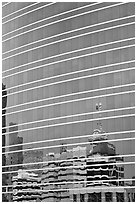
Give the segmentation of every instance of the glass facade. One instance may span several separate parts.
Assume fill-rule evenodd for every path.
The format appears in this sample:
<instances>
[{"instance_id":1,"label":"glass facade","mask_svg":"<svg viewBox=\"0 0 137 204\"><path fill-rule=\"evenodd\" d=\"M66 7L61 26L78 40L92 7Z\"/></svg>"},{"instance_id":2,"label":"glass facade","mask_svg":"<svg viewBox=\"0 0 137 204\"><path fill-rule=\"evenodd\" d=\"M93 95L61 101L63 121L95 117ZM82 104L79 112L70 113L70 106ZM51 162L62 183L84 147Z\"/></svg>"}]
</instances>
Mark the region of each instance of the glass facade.
<instances>
[{"instance_id":1,"label":"glass facade","mask_svg":"<svg viewBox=\"0 0 137 204\"><path fill-rule=\"evenodd\" d=\"M7 93L7 102L6 107L3 107L3 117L6 121L2 132L4 140L3 151L6 161L3 166L3 176L6 176L6 182L3 186L3 192L6 196L7 201L21 201L26 199L30 200L45 201L95 201L99 202L105 199L108 201L135 201L134 196L130 197L130 193L134 195L135 163L135 47L135 2L82 2L15 2L3 3L2 8L3 23L2 28L3 39L2 48L3 55L2 74L2 81ZM110 167L118 169L115 178L117 184L112 184L108 183L107 187L103 184L92 186L86 184L90 181L92 183L92 179L87 180L93 173L89 174L87 166L97 164L103 165L103 162L107 162L106 168L109 169L109 163L116 163ZM22 169L27 172L32 172L37 175L40 180L37 188L40 192L40 196L34 195L30 198L22 197L18 196L18 189L14 189L15 176L18 184L23 185L23 181L19 182L16 176L28 174L18 172ZM107 146L100 145L92 156L90 153L94 148L94 142L89 141L89 137L94 137L94 130L101 130L98 134L107 134ZM108 153L113 144L115 148L115 154ZM103 156L104 159L93 161L92 157ZM101 148L107 148L108 144L108 151L102 153ZM62 166L67 166L67 170L61 170ZM107 159L113 155L113 162ZM103 170L99 170L99 175L103 175ZM123 158L120 160L116 159L116 156ZM84 170L81 170L81 166L85 166ZM33 174L30 179L35 180ZM97 173L93 176L95 181ZM103 176L101 180L107 180ZM74 185L69 185L71 181ZM88 159L92 160L88 163ZM45 191L49 191L48 195ZM115 192L115 196L111 194ZM69 183L64 184L64 181ZM73 179L69 180L71 176ZM31 190L26 189L27 192Z\"/></svg>"}]
</instances>

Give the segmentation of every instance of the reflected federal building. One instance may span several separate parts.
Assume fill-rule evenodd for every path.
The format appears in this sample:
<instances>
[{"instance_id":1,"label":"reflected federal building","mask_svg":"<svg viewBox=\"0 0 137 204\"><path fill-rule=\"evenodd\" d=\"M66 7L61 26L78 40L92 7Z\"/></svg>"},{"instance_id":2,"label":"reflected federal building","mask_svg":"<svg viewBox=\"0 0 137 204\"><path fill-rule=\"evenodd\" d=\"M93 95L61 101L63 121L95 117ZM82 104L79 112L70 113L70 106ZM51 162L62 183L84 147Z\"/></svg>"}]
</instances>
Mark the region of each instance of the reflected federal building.
<instances>
[{"instance_id":1,"label":"reflected federal building","mask_svg":"<svg viewBox=\"0 0 137 204\"><path fill-rule=\"evenodd\" d=\"M6 201L67 202L100 202L104 201L115 202L135 202L135 2L83 2L2 2L2 9L2 114L2 200Z\"/></svg>"}]
</instances>

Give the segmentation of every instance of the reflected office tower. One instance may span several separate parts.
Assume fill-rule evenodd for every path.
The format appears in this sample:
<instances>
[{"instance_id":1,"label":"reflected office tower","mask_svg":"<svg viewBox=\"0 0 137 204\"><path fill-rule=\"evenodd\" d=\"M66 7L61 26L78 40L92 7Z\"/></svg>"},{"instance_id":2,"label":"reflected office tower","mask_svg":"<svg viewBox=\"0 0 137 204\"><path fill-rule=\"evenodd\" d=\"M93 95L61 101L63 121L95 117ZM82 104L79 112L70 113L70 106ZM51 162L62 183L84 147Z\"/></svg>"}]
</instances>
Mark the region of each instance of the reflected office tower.
<instances>
[{"instance_id":1,"label":"reflected office tower","mask_svg":"<svg viewBox=\"0 0 137 204\"><path fill-rule=\"evenodd\" d=\"M72 169L73 164L72 161L69 161L71 158L72 160L73 152L71 149L69 149L63 144L61 148L60 149L59 159L60 161L58 163L59 168L58 171L58 179L59 183L58 188L59 189L58 193L58 197L61 203L62 202L70 202L70 194L69 189L70 189L74 186L70 183L74 181L73 176L73 167Z\"/></svg>"},{"instance_id":2,"label":"reflected office tower","mask_svg":"<svg viewBox=\"0 0 137 204\"><path fill-rule=\"evenodd\" d=\"M12 121L9 125L9 145L12 145L9 148L9 152L7 156L7 165L9 166L8 169L9 172L13 172L14 173L9 173L8 176L8 185L12 186L12 177L17 175L17 171L22 168L23 160L23 154L21 150L22 150L23 138L18 136L18 125L16 123L12 123ZM11 201L13 200L13 194L8 194L10 202ZM12 191L12 187L11 186L8 190L8 191ZM15 174L14 172L15 171Z\"/></svg>"},{"instance_id":3,"label":"reflected office tower","mask_svg":"<svg viewBox=\"0 0 137 204\"><path fill-rule=\"evenodd\" d=\"M87 160L87 179L88 197L88 202L114 202L119 201L117 202L122 202L126 201L126 191L124 188L124 164L123 166L124 159L118 155L116 153L116 149L114 145L109 142L107 142L107 137L105 132L100 130L101 129L97 129L93 131L93 136L94 137L90 138L91 148L87 155L88 159ZM98 190L100 186L101 190ZM120 188L117 187L119 186Z\"/></svg>"},{"instance_id":4,"label":"reflected office tower","mask_svg":"<svg viewBox=\"0 0 137 204\"><path fill-rule=\"evenodd\" d=\"M124 186L124 181L123 183L124 175L124 166L120 164L124 162L123 158L119 157L116 153L116 149L114 145L107 141L108 137L107 133L103 130L102 124L99 119L97 123L98 129L95 129L91 137L89 137L89 141L91 145L91 148L87 156L88 157L87 164L87 188L89 189L88 196L88 202L109 202L114 202L118 201L119 202L123 202L126 197L126 191L122 186ZM101 120L102 114L101 115L102 108L102 104L100 103L96 105L96 109L99 113L99 117ZM121 188L116 188L114 188L118 186ZM101 187L101 189L99 192L99 187ZM109 192L107 188L107 187L109 187ZM122 181L118 181L122 179ZM92 187L91 189L89 188Z\"/></svg>"},{"instance_id":5,"label":"reflected office tower","mask_svg":"<svg viewBox=\"0 0 137 204\"><path fill-rule=\"evenodd\" d=\"M5 152L5 148L4 148L6 144L6 140L5 136L6 130L6 114L7 98L7 94L6 87L2 82L2 166L5 166L6 164L6 155L4 154ZM7 183L7 174L3 174L2 177L2 186L5 186ZM2 201L5 201L3 202L7 201L6 197L8 196L3 194L2 195ZM3 167L2 172L7 170L5 169L7 168L4 168ZM5 191L5 188L2 189Z\"/></svg>"},{"instance_id":6,"label":"reflected office tower","mask_svg":"<svg viewBox=\"0 0 137 204\"><path fill-rule=\"evenodd\" d=\"M82 1L66 2L13 2L2 2L2 83L6 85L7 96L6 117L7 124L13 122L18 125L18 135L23 138L23 152L24 158L22 168L42 176L43 181L42 185L43 191L42 197L45 202L52 201L82 201L94 200L91 189L95 188L94 183L99 190L97 200L102 199L101 189L107 188L106 200L111 200L111 192L117 192L117 201L122 200L123 191L120 189L135 188L127 184L129 183L135 175L135 2L91 2ZM87 139L95 134L99 135L104 130L102 139L89 142ZM97 182L92 180L95 176L90 175L96 171L102 174L102 180L100 181L101 176L97 176ZM7 127L6 131L3 135L7 136L12 135L15 131ZM60 148L62 144L66 144L67 150L65 147L60 153ZM95 163L99 164L101 169L95 169ZM15 175L11 171L9 167L8 174ZM6 146L11 145L7 139ZM84 149L87 144L89 151ZM43 161L42 154L36 151L43 151ZM71 162L65 162L72 158ZM82 168L86 163L86 169ZM60 184L56 184L59 178ZM35 168L39 168L38 172ZM72 177L70 175L74 173Z\"/></svg>"},{"instance_id":7,"label":"reflected office tower","mask_svg":"<svg viewBox=\"0 0 137 204\"><path fill-rule=\"evenodd\" d=\"M56 154L49 152L48 154L44 155L43 160L45 162L43 166L42 178L41 179L43 193L42 196L42 202L57 202L58 200L58 195L57 188L58 190L58 185L55 184L58 182L59 182L58 177L58 169L55 168L58 168L58 164L59 163L55 162L58 158L58 154Z\"/></svg>"},{"instance_id":8,"label":"reflected office tower","mask_svg":"<svg viewBox=\"0 0 137 204\"><path fill-rule=\"evenodd\" d=\"M47 202L51 201L52 202L66 202L70 201L70 195L69 191L72 187L72 183L70 183L74 180L73 177L73 167L72 169L73 164L72 157L73 159L73 152L72 150L68 150L63 144L60 149L60 152L55 154L56 153L49 153L45 155L43 161L45 162L42 176L42 180L43 188L44 192L42 198L43 202L47 201ZM71 161L68 160L70 160L71 158Z\"/></svg>"},{"instance_id":9,"label":"reflected office tower","mask_svg":"<svg viewBox=\"0 0 137 204\"><path fill-rule=\"evenodd\" d=\"M72 191L70 187L71 202L84 202L86 198L86 189L85 191L86 185L87 167L86 167L87 149L87 147L85 146L77 146L72 149L73 155L73 178L72 176L73 180L72 189L73 189Z\"/></svg>"},{"instance_id":10,"label":"reflected office tower","mask_svg":"<svg viewBox=\"0 0 137 204\"><path fill-rule=\"evenodd\" d=\"M134 180L127 182L126 186L127 184L129 187L133 187L131 188L126 189L127 202L135 202L135 177L131 178Z\"/></svg>"},{"instance_id":11,"label":"reflected office tower","mask_svg":"<svg viewBox=\"0 0 137 204\"><path fill-rule=\"evenodd\" d=\"M41 181L40 177L36 174L31 172L32 173L20 169L15 177L14 175L12 179L13 187L13 202L40 202L41 200L41 190L40 192L41 187L40 185ZM23 192L20 192L21 191Z\"/></svg>"}]
</instances>

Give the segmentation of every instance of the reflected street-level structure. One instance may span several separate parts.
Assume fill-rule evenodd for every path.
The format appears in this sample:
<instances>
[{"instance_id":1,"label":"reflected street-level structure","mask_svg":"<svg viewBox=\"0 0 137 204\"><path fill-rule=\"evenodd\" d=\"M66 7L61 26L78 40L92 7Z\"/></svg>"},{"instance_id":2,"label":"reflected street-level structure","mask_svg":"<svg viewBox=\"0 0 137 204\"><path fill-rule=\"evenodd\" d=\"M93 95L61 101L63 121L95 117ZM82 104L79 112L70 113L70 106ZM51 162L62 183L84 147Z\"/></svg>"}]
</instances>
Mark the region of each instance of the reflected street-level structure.
<instances>
[{"instance_id":1,"label":"reflected street-level structure","mask_svg":"<svg viewBox=\"0 0 137 204\"><path fill-rule=\"evenodd\" d=\"M115 202L135 202L135 2L79 2L2 2L2 9L2 114L2 200L10 202L15 201L20 202L24 201L47 202L100 202L104 201Z\"/></svg>"}]
</instances>

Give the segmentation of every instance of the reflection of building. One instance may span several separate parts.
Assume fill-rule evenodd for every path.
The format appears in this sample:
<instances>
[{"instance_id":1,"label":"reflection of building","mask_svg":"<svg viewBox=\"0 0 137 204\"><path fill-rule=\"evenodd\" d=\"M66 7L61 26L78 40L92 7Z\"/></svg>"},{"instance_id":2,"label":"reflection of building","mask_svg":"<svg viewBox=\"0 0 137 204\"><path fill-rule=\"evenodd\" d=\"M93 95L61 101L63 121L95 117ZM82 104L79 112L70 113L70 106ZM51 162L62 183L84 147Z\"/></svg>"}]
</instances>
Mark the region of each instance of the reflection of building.
<instances>
[{"instance_id":1,"label":"reflection of building","mask_svg":"<svg viewBox=\"0 0 137 204\"><path fill-rule=\"evenodd\" d=\"M90 148L86 150L86 147L80 147L73 148L73 159L78 159L77 162L73 161L73 174L74 181L80 181L79 185L77 183L73 185L74 189L70 190L71 197L74 202L81 202L85 201L92 202L103 202L107 201L112 202L123 202L128 200L130 201L134 201L135 194L134 189L124 189L124 166L123 161L124 163L124 158L116 154L116 149L114 145L107 141L108 136L102 128L102 124L100 121L96 124L99 126L99 129L95 129L92 136L89 136ZM87 158L82 161L86 163L83 165L85 172L83 171L84 174L81 174L81 158ZM102 104L96 104L96 109L100 111L102 110ZM78 167L75 171L75 166ZM82 152L82 148L84 150L82 154ZM79 176L74 176L76 174ZM101 118L101 113L100 116Z\"/></svg>"},{"instance_id":2,"label":"reflection of building","mask_svg":"<svg viewBox=\"0 0 137 204\"><path fill-rule=\"evenodd\" d=\"M42 188L44 191L42 195L42 201L44 202L48 201L52 202L56 202L58 199L57 192L53 190L57 189L56 182L58 182L58 179L57 174L58 170L56 169L54 169L58 166L57 162L55 162L53 161L57 159L57 155L56 155L53 153L48 153L48 155L47 153L43 159L45 163L44 163L43 167L44 169L42 173L42 177L41 181L43 185L43 188Z\"/></svg>"},{"instance_id":3,"label":"reflection of building","mask_svg":"<svg viewBox=\"0 0 137 204\"><path fill-rule=\"evenodd\" d=\"M116 156L115 146L107 141L107 136L105 132L99 129L95 129L97 130L94 130L92 138L88 138L91 143L91 149L88 154L88 158L90 158L87 163L89 167L88 166L87 175L87 181L102 180L111 180L120 178L124 178L124 173L123 175L124 168L123 170L120 164L118 166L118 162L121 161L122 163L123 159L124 158L116 157ZM104 185L108 185L112 184L116 185L116 182L114 181L111 182L105 182ZM110 163L116 163L116 165L110 165ZM102 166L99 166L99 164L102 164ZM94 183L91 184L94 186ZM113 156L114 156L115 156L114 159ZM108 157L111 156L112 156L112 157Z\"/></svg>"},{"instance_id":4,"label":"reflection of building","mask_svg":"<svg viewBox=\"0 0 137 204\"><path fill-rule=\"evenodd\" d=\"M83 189L84 188L86 187L86 176L87 172L86 165L86 147L77 146L72 149L73 153L73 160L74 158L73 165L73 179L74 185L73 183L72 189L76 189L77 188L79 189L78 192L74 190L75 191L71 190L70 191L71 197L71 201L75 201L77 200L82 202L85 198L85 193Z\"/></svg>"},{"instance_id":5,"label":"reflection of building","mask_svg":"<svg viewBox=\"0 0 137 204\"><path fill-rule=\"evenodd\" d=\"M100 186L103 191L99 190L92 189L91 192L89 189L89 193L88 200L89 202L110 200L111 201L116 201L117 193L119 192L124 199L124 189L119 189L115 191L113 187L114 186L120 186L124 184L122 183L123 184L116 182L118 181L112 181L119 179L119 175L123 178L124 178L123 169L120 168L117 163L117 157L119 162L124 160L116 156L115 146L107 141L107 136L105 132L101 129L95 129L93 133L93 137L89 139L91 143L92 148L91 149L87 156L89 158L87 162L88 167L87 168L87 186L90 187L95 187ZM109 190L104 188L103 190L103 187L107 187L108 185L109 189ZM104 180L103 182L101 181Z\"/></svg>"},{"instance_id":6,"label":"reflection of building","mask_svg":"<svg viewBox=\"0 0 137 204\"><path fill-rule=\"evenodd\" d=\"M68 161L71 160L73 157L73 152L72 150L68 150L63 147L62 146L60 153L55 154L53 153L49 153L45 155L44 160L46 163L44 164L44 168L42 176L43 190L45 190L45 191L42 196L43 197L43 201L50 201L55 202L60 201L65 202L70 201L70 196L69 189L73 187L71 182L74 181L73 174L73 168L71 168L73 165L73 161Z\"/></svg>"},{"instance_id":7,"label":"reflection of building","mask_svg":"<svg viewBox=\"0 0 137 204\"><path fill-rule=\"evenodd\" d=\"M135 202L135 187L134 189L135 185L135 177L132 177L133 180L129 182L126 182L126 186L129 186L129 188L126 188L126 192L127 202Z\"/></svg>"},{"instance_id":8,"label":"reflection of building","mask_svg":"<svg viewBox=\"0 0 137 204\"><path fill-rule=\"evenodd\" d=\"M18 136L18 128L17 124L13 123L10 123L9 126L10 126L9 129L9 145L12 145L9 148L9 152L11 151L11 153L9 153L8 152L7 159L7 165L15 165L17 166L14 166L8 167L8 170L11 171L16 171L21 168L23 167L17 165L15 164L22 164L23 162L23 154L21 150L22 150L22 148L23 138ZM18 173L10 173L12 174L8 174L8 184L11 185L12 185L12 177ZM8 194L10 201L12 201L12 195L10 194ZM9 186L8 191L12 191L12 187L11 189ZM15 152L12 153L12 151L15 151Z\"/></svg>"},{"instance_id":9,"label":"reflection of building","mask_svg":"<svg viewBox=\"0 0 137 204\"><path fill-rule=\"evenodd\" d=\"M7 100L7 94L6 87L2 82L2 115L3 113L2 120L2 135L3 133L2 138L2 147L4 147L6 142L5 135L4 134L6 131L6 114L5 116L6 112ZM3 153L2 161L2 165L5 166L6 163L5 156ZM2 148L2 152L5 152L5 148Z\"/></svg>"},{"instance_id":10,"label":"reflection of building","mask_svg":"<svg viewBox=\"0 0 137 204\"><path fill-rule=\"evenodd\" d=\"M85 177L87 182L86 183L86 190L85 188L80 190L79 189L73 190L73 201L86 201L90 202L113 201L119 200L120 201L124 200L125 191L124 188L114 189L113 187L119 186L123 186L125 182L120 182L114 181L112 180L122 179L124 178L124 174L123 172L124 170L120 163L118 164L119 161L123 162L123 158L116 157L115 146L107 141L107 135L100 129L95 129L92 138L89 138L90 144L91 142L90 150L87 150L86 169Z\"/></svg>"},{"instance_id":11,"label":"reflection of building","mask_svg":"<svg viewBox=\"0 0 137 204\"><path fill-rule=\"evenodd\" d=\"M40 201L41 195L40 188L41 188L39 184L40 184L40 179L37 174L31 173L29 173L24 170L19 170L17 176L13 176L12 180L13 186L13 201L19 202L32 201L30 202Z\"/></svg>"},{"instance_id":12,"label":"reflection of building","mask_svg":"<svg viewBox=\"0 0 137 204\"><path fill-rule=\"evenodd\" d=\"M113 201L126 201L126 191L124 188L124 181L120 179L124 179L124 164L123 166L124 159L116 154L116 150L114 145L107 141L108 136L102 129L101 122L99 129L95 129L93 133L92 137L89 138L90 145L89 149L86 147L78 146L68 150L68 149L63 146L61 148L60 154L56 154L52 153L46 155L46 168L43 172L43 179L42 177L43 185L43 189L48 190L43 198L45 202L46 201L76 201L81 202L86 201L90 202ZM121 188L114 188L119 186ZM56 182L62 182L59 184ZM72 161L68 161L72 159ZM56 162L53 161L56 160Z\"/></svg>"},{"instance_id":13,"label":"reflection of building","mask_svg":"<svg viewBox=\"0 0 137 204\"><path fill-rule=\"evenodd\" d=\"M56 154L52 153L47 154L45 158L45 163L43 172L42 177L43 190L45 190L42 200L45 201L53 201L51 202L62 201L66 202L69 201L73 201L82 202L86 201L90 202L113 201L122 201L126 200L126 192L124 188L124 182L119 180L124 178L124 169L123 164L120 164L125 160L117 155L116 156L115 146L107 141L107 136L104 137L103 142L98 135L102 133L100 130L95 130L94 132L92 141L89 150L86 145L85 147L79 146L69 149L61 148L60 154Z\"/></svg>"},{"instance_id":14,"label":"reflection of building","mask_svg":"<svg viewBox=\"0 0 137 204\"><path fill-rule=\"evenodd\" d=\"M9 145L11 145L11 146L10 148L9 146L9 151L15 151L17 152L8 154L8 160L9 164L8 162L9 165L16 164L22 164L23 162L23 154L21 150L22 150L22 148L23 138L18 136L18 128L17 124L13 123L10 123L9 126L10 126L9 129ZM17 169L22 168L17 166L12 170L19 170ZM12 147L12 145L13 145L15 146ZM17 143L17 147L16 145ZM19 153L18 151L19 149Z\"/></svg>"},{"instance_id":15,"label":"reflection of building","mask_svg":"<svg viewBox=\"0 0 137 204\"><path fill-rule=\"evenodd\" d=\"M108 158L103 155L99 154L95 154L97 155L88 155L87 168L87 189L86 191L88 195L87 196L88 202L99 202L103 201L104 202L109 200L110 201L116 201L116 200L118 196L117 194L119 193L122 200L121 201L124 199L124 192L125 194L124 187L115 189L114 187L121 186L121 183L116 182L118 181L112 181L119 179L118 176L117 158ZM110 164L113 163L112 165ZM122 184L123 186L123 181Z\"/></svg>"},{"instance_id":16,"label":"reflection of building","mask_svg":"<svg viewBox=\"0 0 137 204\"><path fill-rule=\"evenodd\" d=\"M6 131L6 114L5 116L6 112L7 100L7 94L6 87L2 82L2 115L3 113L2 118L2 154L3 152L2 157L2 166L5 166L6 164L6 157L4 153L5 152L5 148L4 148L6 143L6 139L4 134ZM2 176L2 186L5 186L7 182L6 179L7 181L7 176L8 175L4 174ZM2 201L7 201L6 199L6 195L2 194ZM4 167L2 171L6 171L6 170ZM3 189L4 191L4 188Z\"/></svg>"},{"instance_id":17,"label":"reflection of building","mask_svg":"<svg viewBox=\"0 0 137 204\"><path fill-rule=\"evenodd\" d=\"M23 168L27 170L28 169L40 169L42 168L42 164L37 164L38 162L42 162L43 160L43 151L41 150L33 150L29 151L25 151L23 154L23 162L24 164L27 163L31 165L24 165ZM38 173L37 174L41 175L41 171L38 170L34 172Z\"/></svg>"},{"instance_id":18,"label":"reflection of building","mask_svg":"<svg viewBox=\"0 0 137 204\"><path fill-rule=\"evenodd\" d=\"M110 138L115 139L120 139L120 142L115 142L117 153L123 155L127 155L134 154L134 144L135 116L134 114L135 104L135 8L135 2L84 2L60 2L48 4L44 2L34 5L33 2L10 2L3 4L2 11L3 17L3 50L2 48L3 56L3 72L2 77L8 93L8 103L6 109L7 113L6 118L7 122L13 121L20 124L20 137L22 135L24 144L34 141L36 145L38 141L59 139L54 143L55 147L63 137L68 141L68 137L81 136L84 143L86 141L85 136L91 134L91 129L95 129L99 113L95 113L95 106L97 103L97 109L101 108L100 102L103 104L103 111L100 119L106 132L111 133ZM134 165L124 164L124 170L125 178L132 178L135 173ZM69 139L69 143L76 143L77 139ZM51 143L44 143L45 147L49 147ZM128 137L130 140L123 140ZM36 146L40 148L39 143ZM30 8L26 8L29 4ZM131 160L128 156L127 160ZM57 147L54 153L57 152ZM83 195L80 199L83 200Z\"/></svg>"}]
</instances>

